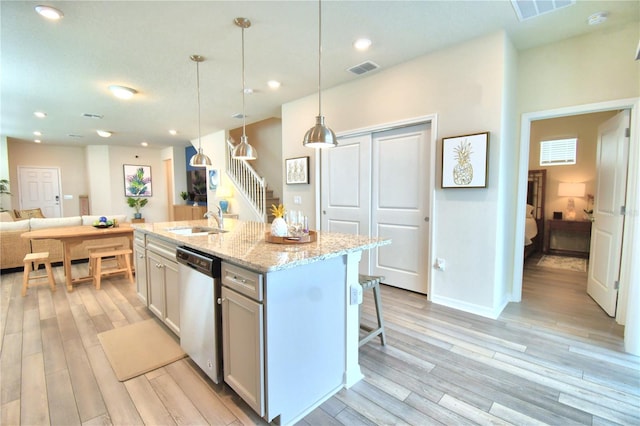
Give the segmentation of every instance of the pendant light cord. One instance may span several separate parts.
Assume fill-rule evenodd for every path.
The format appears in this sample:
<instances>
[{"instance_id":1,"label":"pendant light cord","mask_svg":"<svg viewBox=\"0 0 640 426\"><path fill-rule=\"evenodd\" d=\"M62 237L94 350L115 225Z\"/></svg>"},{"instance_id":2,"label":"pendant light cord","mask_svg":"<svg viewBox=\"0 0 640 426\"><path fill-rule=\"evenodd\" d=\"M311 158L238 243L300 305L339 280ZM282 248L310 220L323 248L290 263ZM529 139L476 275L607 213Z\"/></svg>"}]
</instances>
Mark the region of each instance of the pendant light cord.
<instances>
[{"instance_id":1,"label":"pendant light cord","mask_svg":"<svg viewBox=\"0 0 640 426\"><path fill-rule=\"evenodd\" d=\"M242 95L242 100L243 122L243 136L247 137L246 136L245 131L246 124L245 103L245 96L246 92L245 85L245 49L244 34L246 28L242 27L242 90L243 88Z\"/></svg>"},{"instance_id":2,"label":"pendant light cord","mask_svg":"<svg viewBox=\"0 0 640 426\"><path fill-rule=\"evenodd\" d=\"M201 120L200 115L201 117L200 94L200 88L199 67L199 61L196 61L196 65L197 85L197 93L198 115L198 144L199 152L201 149Z\"/></svg>"},{"instance_id":3,"label":"pendant light cord","mask_svg":"<svg viewBox=\"0 0 640 426\"><path fill-rule=\"evenodd\" d=\"M318 115L322 117L321 104L321 67L322 45L322 15L321 0L318 1L319 13L319 27L318 50L318 93L319 111Z\"/></svg>"}]
</instances>

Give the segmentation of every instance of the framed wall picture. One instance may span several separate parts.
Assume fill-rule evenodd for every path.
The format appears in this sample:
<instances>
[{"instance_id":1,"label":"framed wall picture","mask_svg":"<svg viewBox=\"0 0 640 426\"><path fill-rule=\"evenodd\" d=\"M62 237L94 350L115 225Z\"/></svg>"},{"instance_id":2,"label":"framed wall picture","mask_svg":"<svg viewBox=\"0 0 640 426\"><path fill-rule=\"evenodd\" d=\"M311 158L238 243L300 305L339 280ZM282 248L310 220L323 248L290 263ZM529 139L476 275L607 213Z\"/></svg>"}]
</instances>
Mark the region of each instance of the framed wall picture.
<instances>
[{"instance_id":1,"label":"framed wall picture","mask_svg":"<svg viewBox=\"0 0 640 426\"><path fill-rule=\"evenodd\" d=\"M306 156L307 157L302 157L287 159L285 161L286 180L286 184L309 184L309 161L310 157Z\"/></svg>"},{"instance_id":2,"label":"framed wall picture","mask_svg":"<svg viewBox=\"0 0 640 426\"><path fill-rule=\"evenodd\" d=\"M461 136L442 138L442 188L483 188L487 187L488 167L488 154L489 132L480 133Z\"/></svg>"},{"instance_id":3,"label":"framed wall picture","mask_svg":"<svg viewBox=\"0 0 640 426\"><path fill-rule=\"evenodd\" d=\"M151 167L143 165L130 165L124 164L124 176L125 196L130 197L152 197L152 190Z\"/></svg>"},{"instance_id":4,"label":"framed wall picture","mask_svg":"<svg viewBox=\"0 0 640 426\"><path fill-rule=\"evenodd\" d=\"M218 169L210 169L209 172L209 189L215 191L218 187L220 182L220 178L219 171Z\"/></svg>"}]
</instances>

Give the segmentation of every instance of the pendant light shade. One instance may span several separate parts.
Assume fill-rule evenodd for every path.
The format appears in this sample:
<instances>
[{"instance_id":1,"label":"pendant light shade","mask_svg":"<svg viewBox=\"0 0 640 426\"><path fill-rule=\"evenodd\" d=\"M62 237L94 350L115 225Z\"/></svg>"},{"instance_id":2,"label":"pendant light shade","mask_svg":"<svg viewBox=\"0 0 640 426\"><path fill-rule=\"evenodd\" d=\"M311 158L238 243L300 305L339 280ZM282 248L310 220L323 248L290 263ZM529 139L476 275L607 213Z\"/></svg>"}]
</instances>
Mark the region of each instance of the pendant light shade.
<instances>
[{"instance_id":1,"label":"pendant light shade","mask_svg":"<svg viewBox=\"0 0 640 426\"><path fill-rule=\"evenodd\" d=\"M243 127L243 131L240 143L235 146L232 155L234 159L245 160L255 160L257 157L257 151L248 143L248 139L246 135L246 125L245 102L246 87L245 86L245 68L244 37L244 30L252 25L251 24L250 19L239 17L234 20L235 25L236 25L242 29L242 105Z\"/></svg>"},{"instance_id":2,"label":"pendant light shade","mask_svg":"<svg viewBox=\"0 0 640 426\"><path fill-rule=\"evenodd\" d=\"M204 61L204 57L197 55L191 55L190 59L196 63L197 91L198 117L198 152L191 157L189 164L193 167L204 167L209 166L212 164L210 159L203 152L201 145L201 129L200 118L201 114L200 109L200 88L199 67L199 63Z\"/></svg>"},{"instance_id":3,"label":"pendant light shade","mask_svg":"<svg viewBox=\"0 0 640 426\"><path fill-rule=\"evenodd\" d=\"M318 1L319 11L319 27L318 60L318 115L316 118L316 125L307 131L303 140L303 145L307 147L322 148L337 146L337 140L334 132L329 127L325 126L321 108L321 65L322 43L322 19L321 0Z\"/></svg>"}]
</instances>

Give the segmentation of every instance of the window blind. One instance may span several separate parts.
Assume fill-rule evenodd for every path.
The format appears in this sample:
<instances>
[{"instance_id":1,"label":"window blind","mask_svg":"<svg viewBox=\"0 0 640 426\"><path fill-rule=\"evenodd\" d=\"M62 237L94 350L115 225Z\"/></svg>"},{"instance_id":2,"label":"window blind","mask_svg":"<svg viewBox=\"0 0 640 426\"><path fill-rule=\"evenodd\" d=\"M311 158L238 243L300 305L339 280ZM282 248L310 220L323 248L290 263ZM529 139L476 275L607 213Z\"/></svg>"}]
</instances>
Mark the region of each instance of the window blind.
<instances>
[{"instance_id":1,"label":"window blind","mask_svg":"<svg viewBox=\"0 0 640 426\"><path fill-rule=\"evenodd\" d=\"M577 138L569 138L567 139L562 139L543 141L540 142L540 166L569 165L576 164L576 156Z\"/></svg>"}]
</instances>

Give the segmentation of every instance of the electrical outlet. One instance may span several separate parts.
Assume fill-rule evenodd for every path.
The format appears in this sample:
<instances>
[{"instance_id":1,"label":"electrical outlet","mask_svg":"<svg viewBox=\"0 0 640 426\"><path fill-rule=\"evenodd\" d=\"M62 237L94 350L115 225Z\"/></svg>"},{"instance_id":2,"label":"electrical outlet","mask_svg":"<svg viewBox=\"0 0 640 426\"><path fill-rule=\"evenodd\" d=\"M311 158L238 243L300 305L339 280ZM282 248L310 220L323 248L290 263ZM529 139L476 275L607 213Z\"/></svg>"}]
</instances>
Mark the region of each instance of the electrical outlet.
<instances>
[{"instance_id":1,"label":"electrical outlet","mask_svg":"<svg viewBox=\"0 0 640 426\"><path fill-rule=\"evenodd\" d=\"M363 292L362 287L360 284L356 284L351 286L350 293L350 304L353 305L358 305L362 303L363 299Z\"/></svg>"},{"instance_id":2,"label":"electrical outlet","mask_svg":"<svg viewBox=\"0 0 640 426\"><path fill-rule=\"evenodd\" d=\"M301 196L294 196L293 199L293 203L297 205L303 204L302 203Z\"/></svg>"}]
</instances>

